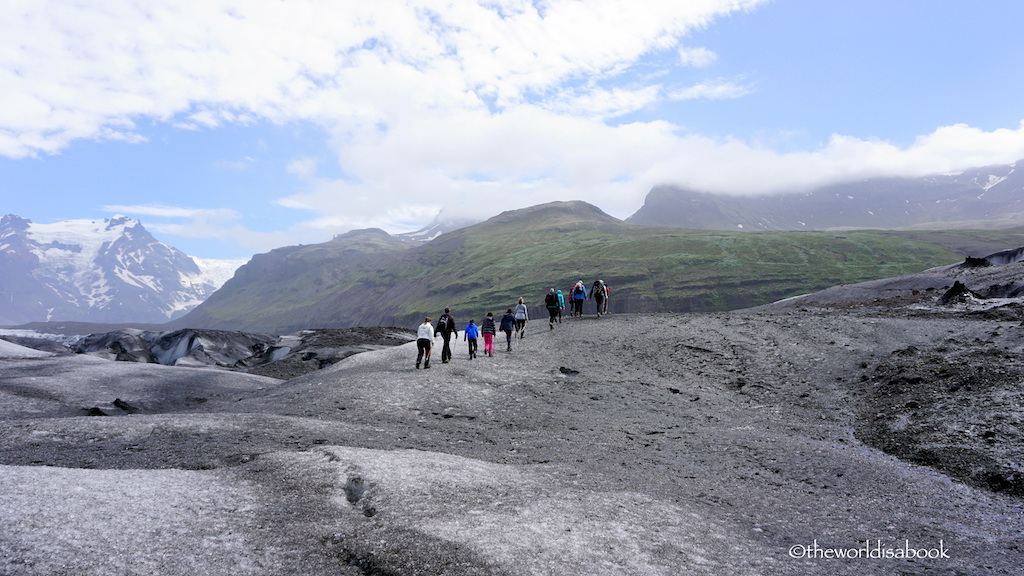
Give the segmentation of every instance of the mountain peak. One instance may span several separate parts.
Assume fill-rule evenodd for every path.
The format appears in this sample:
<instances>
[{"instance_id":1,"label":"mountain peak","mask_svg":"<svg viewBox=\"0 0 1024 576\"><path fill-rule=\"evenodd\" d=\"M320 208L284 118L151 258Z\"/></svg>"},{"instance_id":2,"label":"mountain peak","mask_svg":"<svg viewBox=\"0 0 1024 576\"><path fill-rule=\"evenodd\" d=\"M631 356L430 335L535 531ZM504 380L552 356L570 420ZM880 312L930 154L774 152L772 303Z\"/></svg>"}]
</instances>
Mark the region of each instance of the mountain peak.
<instances>
[{"instance_id":1,"label":"mountain peak","mask_svg":"<svg viewBox=\"0 0 1024 576\"><path fill-rule=\"evenodd\" d=\"M137 220L133 220L123 215L116 215L111 218L105 220L106 224L105 230L109 231L118 228L125 227L130 228L138 226L141 226L141 222ZM129 226L126 226L130 223L133 223Z\"/></svg>"},{"instance_id":2,"label":"mountain peak","mask_svg":"<svg viewBox=\"0 0 1024 576\"><path fill-rule=\"evenodd\" d=\"M554 223L580 223L584 222L605 223L621 223L622 221L607 214L596 206L580 200L572 201L556 201L520 209L503 212L487 221L496 224L512 223L522 221L543 221L549 224Z\"/></svg>"},{"instance_id":3,"label":"mountain peak","mask_svg":"<svg viewBox=\"0 0 1024 576\"><path fill-rule=\"evenodd\" d=\"M9 214L0 218L0 230L23 231L27 229L31 223L31 221L16 215Z\"/></svg>"}]
</instances>

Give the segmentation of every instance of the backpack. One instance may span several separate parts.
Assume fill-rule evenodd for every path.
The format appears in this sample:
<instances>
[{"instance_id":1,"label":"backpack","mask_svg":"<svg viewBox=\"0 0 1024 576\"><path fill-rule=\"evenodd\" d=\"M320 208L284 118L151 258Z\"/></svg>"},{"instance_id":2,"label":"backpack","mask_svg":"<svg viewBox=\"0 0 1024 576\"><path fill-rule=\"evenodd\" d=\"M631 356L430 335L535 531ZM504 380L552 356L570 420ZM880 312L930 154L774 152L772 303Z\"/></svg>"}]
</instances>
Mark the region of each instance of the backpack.
<instances>
[{"instance_id":1,"label":"backpack","mask_svg":"<svg viewBox=\"0 0 1024 576\"><path fill-rule=\"evenodd\" d=\"M551 308L557 308L559 305L557 296L554 294L548 294L545 298L546 307Z\"/></svg>"},{"instance_id":2,"label":"backpack","mask_svg":"<svg viewBox=\"0 0 1024 576\"><path fill-rule=\"evenodd\" d=\"M449 327L451 319L449 315L443 315L438 319L437 331L441 333L446 334L450 332L450 328Z\"/></svg>"}]
</instances>

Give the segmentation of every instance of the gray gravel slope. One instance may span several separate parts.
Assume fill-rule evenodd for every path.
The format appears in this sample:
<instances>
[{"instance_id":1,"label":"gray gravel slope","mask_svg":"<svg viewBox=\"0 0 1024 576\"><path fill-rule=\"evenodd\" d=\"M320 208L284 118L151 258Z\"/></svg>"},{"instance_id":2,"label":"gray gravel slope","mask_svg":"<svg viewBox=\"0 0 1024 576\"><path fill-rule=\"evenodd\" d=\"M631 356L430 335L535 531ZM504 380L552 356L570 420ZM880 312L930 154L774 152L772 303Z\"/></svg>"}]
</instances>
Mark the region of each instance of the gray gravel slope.
<instances>
[{"instance_id":1,"label":"gray gravel slope","mask_svg":"<svg viewBox=\"0 0 1024 576\"><path fill-rule=\"evenodd\" d=\"M112 391L96 387L97 378L125 379L123 371L98 364L87 378L78 366L64 379L54 369L68 358L11 358L0 361L0 386L6 417L0 424L0 511L13 520L0 527L0 571L13 574L181 574L191 573L316 574L1016 574L1024 562L1022 500L996 486L978 485L952 468L914 463L863 435L884 396L871 390L889 382L895 358L921 371L934 357L893 355L910 347L950 355L981 345L999 347L1001 363L1014 367L1024 349L1019 321L949 313L908 312L908 308L878 305L745 311L723 314L609 316L568 319L553 330L536 321L513 351L470 360L460 340L452 363L416 371L414 344L364 353L289 382L250 377L185 369L190 385L130 388L122 400L144 409L115 417L90 417L72 413L110 399ZM950 558L825 558L834 551L866 548L881 552L942 551ZM171 402L178 386L192 398L207 381L212 388L202 403ZM987 418L1010 413L1020 405L986 403ZM1019 449L1019 437L997 437L1003 451ZM142 531L126 519L144 516Z\"/></svg>"}]
</instances>

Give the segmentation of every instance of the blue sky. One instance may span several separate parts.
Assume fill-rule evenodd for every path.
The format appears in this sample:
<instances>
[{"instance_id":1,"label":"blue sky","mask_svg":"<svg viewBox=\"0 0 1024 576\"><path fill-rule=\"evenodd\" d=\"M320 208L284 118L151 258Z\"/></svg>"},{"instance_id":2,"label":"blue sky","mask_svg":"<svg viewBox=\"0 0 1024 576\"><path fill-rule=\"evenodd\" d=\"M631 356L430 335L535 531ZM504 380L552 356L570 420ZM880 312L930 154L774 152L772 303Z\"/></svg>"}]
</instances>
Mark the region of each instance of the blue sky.
<instances>
[{"instance_id":1,"label":"blue sky","mask_svg":"<svg viewBox=\"0 0 1024 576\"><path fill-rule=\"evenodd\" d=\"M38 2L0 4L0 210L43 223L124 214L140 219L154 235L194 256L237 259L285 245L321 242L353 228L379 227L392 232L414 231L438 217L478 218L551 200L586 200L622 219L636 211L653 185L674 184L725 194L796 192L823 183L882 175L920 175L1024 159L1024 57L1017 28L1024 19L1024 2L929 0L773 0L628 1L394 0L377 2L222 0Z\"/></svg>"}]
</instances>

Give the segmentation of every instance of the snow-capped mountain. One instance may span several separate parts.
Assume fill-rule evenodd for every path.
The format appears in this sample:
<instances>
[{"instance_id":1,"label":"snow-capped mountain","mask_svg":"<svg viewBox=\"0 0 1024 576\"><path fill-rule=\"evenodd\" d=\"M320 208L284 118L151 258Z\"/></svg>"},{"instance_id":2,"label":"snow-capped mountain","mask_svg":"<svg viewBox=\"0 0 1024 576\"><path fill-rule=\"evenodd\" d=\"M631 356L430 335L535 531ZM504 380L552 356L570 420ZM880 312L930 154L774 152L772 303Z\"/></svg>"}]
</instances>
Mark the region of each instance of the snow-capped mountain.
<instances>
[{"instance_id":1,"label":"snow-capped mountain","mask_svg":"<svg viewBox=\"0 0 1024 576\"><path fill-rule=\"evenodd\" d=\"M463 218L455 218L449 217L442 213L435 218L433 222L417 231L392 235L395 238L404 241L416 243L421 243L428 242L443 234L447 233L470 226L479 222L478 220Z\"/></svg>"},{"instance_id":2,"label":"snow-capped mountain","mask_svg":"<svg viewBox=\"0 0 1024 576\"><path fill-rule=\"evenodd\" d=\"M63 321L161 323L182 315L202 302L231 276L227 269L241 262L202 261L202 265L179 250L155 240L139 221L120 216L101 220L71 220L48 224L37 224L13 214L0 218L0 324L11 325L37 321Z\"/></svg>"}]
</instances>

